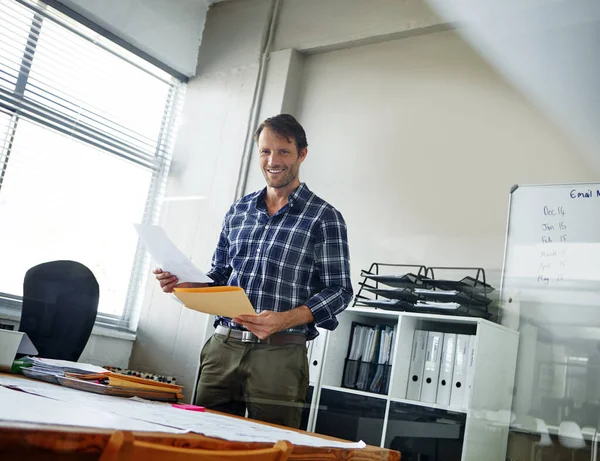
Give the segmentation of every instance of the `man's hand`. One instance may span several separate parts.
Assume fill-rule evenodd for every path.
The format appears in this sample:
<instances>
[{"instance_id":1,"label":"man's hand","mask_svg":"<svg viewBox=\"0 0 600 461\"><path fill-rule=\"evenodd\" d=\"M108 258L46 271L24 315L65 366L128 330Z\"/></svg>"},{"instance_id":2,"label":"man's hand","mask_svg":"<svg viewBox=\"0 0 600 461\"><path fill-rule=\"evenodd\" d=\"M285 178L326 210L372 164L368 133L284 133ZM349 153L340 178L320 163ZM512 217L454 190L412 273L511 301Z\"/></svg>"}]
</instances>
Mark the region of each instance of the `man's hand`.
<instances>
[{"instance_id":1,"label":"man's hand","mask_svg":"<svg viewBox=\"0 0 600 461\"><path fill-rule=\"evenodd\" d=\"M257 315L252 315L242 314L232 320L243 326L261 339L265 339L272 334L287 328L287 323L285 313L274 312L272 311L264 311Z\"/></svg>"},{"instance_id":2,"label":"man's hand","mask_svg":"<svg viewBox=\"0 0 600 461\"><path fill-rule=\"evenodd\" d=\"M262 340L277 332L300 325L309 323L314 320L312 313L307 306L303 305L299 307L285 312L264 311L257 315L252 315L242 314L232 320L243 326Z\"/></svg>"},{"instance_id":3,"label":"man's hand","mask_svg":"<svg viewBox=\"0 0 600 461\"><path fill-rule=\"evenodd\" d=\"M168 272L163 272L161 268L155 268L153 272L160 284L162 291L166 293L172 293L174 287L183 288L199 288L208 286L208 283L196 283L188 282L180 283L177 277Z\"/></svg>"}]
</instances>

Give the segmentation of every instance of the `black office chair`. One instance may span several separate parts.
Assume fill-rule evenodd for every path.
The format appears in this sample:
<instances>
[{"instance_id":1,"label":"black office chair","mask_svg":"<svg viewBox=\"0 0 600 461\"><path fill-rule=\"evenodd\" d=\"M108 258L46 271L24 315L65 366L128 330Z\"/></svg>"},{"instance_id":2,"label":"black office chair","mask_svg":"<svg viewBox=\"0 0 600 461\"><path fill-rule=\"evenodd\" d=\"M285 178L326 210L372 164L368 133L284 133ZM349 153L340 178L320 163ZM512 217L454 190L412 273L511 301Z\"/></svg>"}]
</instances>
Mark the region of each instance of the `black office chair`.
<instances>
[{"instance_id":1,"label":"black office chair","mask_svg":"<svg viewBox=\"0 0 600 461\"><path fill-rule=\"evenodd\" d=\"M74 361L78 360L90 336L97 314L99 298L99 285L93 273L85 266L75 261L62 260L44 263L33 267L27 271L24 279L22 312L19 331L27 333L39 352L40 357Z\"/></svg>"}]
</instances>

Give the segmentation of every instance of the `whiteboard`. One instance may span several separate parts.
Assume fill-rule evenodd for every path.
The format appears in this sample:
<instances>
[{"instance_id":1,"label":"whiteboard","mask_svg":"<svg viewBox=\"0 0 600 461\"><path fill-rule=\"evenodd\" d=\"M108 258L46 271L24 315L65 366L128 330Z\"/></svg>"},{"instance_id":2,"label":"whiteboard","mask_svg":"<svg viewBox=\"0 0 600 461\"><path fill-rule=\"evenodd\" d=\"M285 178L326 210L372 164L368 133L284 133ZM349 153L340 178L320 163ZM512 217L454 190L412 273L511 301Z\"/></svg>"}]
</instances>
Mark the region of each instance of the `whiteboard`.
<instances>
[{"instance_id":1,"label":"whiteboard","mask_svg":"<svg viewBox=\"0 0 600 461\"><path fill-rule=\"evenodd\" d=\"M576 408L581 416L576 416L573 409L570 414L573 421L584 417L586 403L600 401L600 391L594 383L600 379L600 370L598 366L600 338L600 183L514 186L510 193L509 210L501 290L502 324L521 331L513 408L517 415L528 414L558 424L568 416L570 406Z\"/></svg>"},{"instance_id":2,"label":"whiteboard","mask_svg":"<svg viewBox=\"0 0 600 461\"><path fill-rule=\"evenodd\" d=\"M511 190L504 265L501 288L502 305L507 311L518 312L520 316L554 323L549 314L559 315L566 323L587 325L590 320L600 326L600 182L568 185L516 186ZM583 317L566 313L564 308L557 312L551 306L546 310L539 311L539 304L581 306ZM503 322L517 328L518 322L506 312ZM510 307L510 300L519 304L518 308ZM585 306L594 308L589 313Z\"/></svg>"}]
</instances>

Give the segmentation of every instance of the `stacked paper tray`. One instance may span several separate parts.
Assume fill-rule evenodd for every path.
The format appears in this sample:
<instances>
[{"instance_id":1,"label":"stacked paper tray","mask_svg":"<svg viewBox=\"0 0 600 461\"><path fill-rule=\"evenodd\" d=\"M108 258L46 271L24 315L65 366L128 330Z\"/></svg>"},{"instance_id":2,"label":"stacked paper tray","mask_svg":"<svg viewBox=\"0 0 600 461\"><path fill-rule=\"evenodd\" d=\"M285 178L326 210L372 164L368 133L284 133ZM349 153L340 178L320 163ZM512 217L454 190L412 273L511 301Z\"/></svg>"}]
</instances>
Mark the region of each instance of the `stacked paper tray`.
<instances>
[{"instance_id":1,"label":"stacked paper tray","mask_svg":"<svg viewBox=\"0 0 600 461\"><path fill-rule=\"evenodd\" d=\"M400 300L376 299L378 300L357 297L356 305L388 310L394 311L420 313L431 313L448 315L467 316L480 317L488 319L493 315L485 310L469 306L465 306L455 303L418 302L414 304Z\"/></svg>"},{"instance_id":2,"label":"stacked paper tray","mask_svg":"<svg viewBox=\"0 0 600 461\"><path fill-rule=\"evenodd\" d=\"M424 284L430 279L426 277L409 273L401 275L379 275L363 272L361 276L386 285L396 288L407 288L424 287Z\"/></svg>"},{"instance_id":3,"label":"stacked paper tray","mask_svg":"<svg viewBox=\"0 0 600 461\"><path fill-rule=\"evenodd\" d=\"M403 311L414 307L414 304L402 300L386 299L371 299L360 296L357 296L356 303L357 305L361 305L371 307L390 310Z\"/></svg>"},{"instance_id":4,"label":"stacked paper tray","mask_svg":"<svg viewBox=\"0 0 600 461\"><path fill-rule=\"evenodd\" d=\"M373 288L365 286L364 289L374 294L388 299L389 300L401 300L413 304L418 301L419 297L415 294L415 290L408 288L387 288L383 289L377 288Z\"/></svg>"},{"instance_id":5,"label":"stacked paper tray","mask_svg":"<svg viewBox=\"0 0 600 461\"><path fill-rule=\"evenodd\" d=\"M426 301L457 303L465 306L480 307L484 307L490 304L492 300L486 296L474 293L467 293L456 290L443 289L439 289L415 289L414 293L418 298L419 300Z\"/></svg>"},{"instance_id":6,"label":"stacked paper tray","mask_svg":"<svg viewBox=\"0 0 600 461\"><path fill-rule=\"evenodd\" d=\"M85 380L65 377L58 377L58 381L63 386L89 392L100 394L124 397L137 397L152 400L168 402L178 402L178 394L149 389L125 387L100 384L94 381Z\"/></svg>"},{"instance_id":7,"label":"stacked paper tray","mask_svg":"<svg viewBox=\"0 0 600 461\"><path fill-rule=\"evenodd\" d=\"M495 290L491 285L475 279L475 278L469 276L459 280L431 279L427 280L427 285L447 290L457 290L462 292L471 293L489 294Z\"/></svg>"},{"instance_id":8,"label":"stacked paper tray","mask_svg":"<svg viewBox=\"0 0 600 461\"><path fill-rule=\"evenodd\" d=\"M369 271L363 271L362 275L366 279L361 283L362 289L376 295L375 300L361 295L360 291L356 298L355 305L359 305L388 310L421 313L434 313L450 315L473 316L487 318L493 317L488 308L493 300L487 295L495 289L481 280L468 276L460 280L454 280L434 279L420 274L409 273L398 275L386 275L374 274ZM377 283L369 285L369 280Z\"/></svg>"}]
</instances>

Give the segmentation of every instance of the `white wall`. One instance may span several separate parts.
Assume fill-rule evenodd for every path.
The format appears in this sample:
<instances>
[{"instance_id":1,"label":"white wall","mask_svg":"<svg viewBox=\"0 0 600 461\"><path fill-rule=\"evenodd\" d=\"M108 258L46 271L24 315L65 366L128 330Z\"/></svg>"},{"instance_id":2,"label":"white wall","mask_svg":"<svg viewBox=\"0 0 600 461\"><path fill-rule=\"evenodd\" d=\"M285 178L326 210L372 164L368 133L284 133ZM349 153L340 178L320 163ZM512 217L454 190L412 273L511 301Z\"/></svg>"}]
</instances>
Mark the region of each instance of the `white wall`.
<instances>
[{"instance_id":1,"label":"white wall","mask_svg":"<svg viewBox=\"0 0 600 461\"><path fill-rule=\"evenodd\" d=\"M162 217L162 224L175 243L201 267L208 267L225 212L235 198L235 192L259 68L260 52L265 41L272 4L271 0L232 0L213 5L208 12L198 59L197 75L188 85L182 123L176 144L167 195L207 196L206 200L194 202L166 202ZM399 2L392 0L380 0L379 6L366 16L371 0L327 0L284 0L282 4L274 41L274 52L282 46L310 51L339 47L346 43L354 44L422 30L437 23L436 16L418 0ZM185 309L158 290L149 275L149 282L130 364L131 368L174 375L185 385L187 398L191 396L200 349L211 326L203 315ZM303 61L297 54L283 51L269 63L263 109L278 112L283 109L293 111ZM363 20L366 28L357 35L355 25ZM344 12L344 18L335 28L336 12ZM394 22L389 14L412 19ZM271 114L263 111L261 117Z\"/></svg>"},{"instance_id":2,"label":"white wall","mask_svg":"<svg viewBox=\"0 0 600 461\"><path fill-rule=\"evenodd\" d=\"M596 173L577 150L552 123L501 79L456 33L447 31L306 57L304 71L304 89L298 115L308 134L309 156L303 165L303 177L311 187L341 210L348 223L354 279L374 261L447 266L481 266L492 273L492 282L498 287L502 265L509 190L513 184L565 182L593 180Z\"/></svg>"},{"instance_id":3,"label":"white wall","mask_svg":"<svg viewBox=\"0 0 600 461\"><path fill-rule=\"evenodd\" d=\"M258 60L270 9L269 2L258 0L245 0L241 2L227 2L213 7L218 13L209 13L199 57L199 75L191 80L186 91L186 98L167 189L167 196L204 196L208 199L191 202L166 202L161 214L161 224L177 246L199 266L208 269L224 214L233 201L251 103L258 71ZM150 277L130 366L135 369L173 375L184 385L186 398L191 397L201 347L204 342L208 320L207 316L182 307L178 302L160 291Z\"/></svg>"},{"instance_id":4,"label":"white wall","mask_svg":"<svg viewBox=\"0 0 600 461\"><path fill-rule=\"evenodd\" d=\"M536 109L498 77L460 38L450 32L432 33L445 27L421 1L378 0L376 8L371 0L282 0L271 59L268 66L259 120L285 109L298 116L308 131L309 157L303 166L302 177L313 190L341 210L348 221L355 287L359 270L375 260L435 264L477 264L498 272L501 266L509 186L515 183L583 180L593 175L574 148ZM271 5L270 0L234 0L215 5L209 10L199 58L198 75L190 81L167 194L208 197L196 202L167 202L161 221L170 236L201 267L208 267L224 213L233 201L258 71L261 46L264 41ZM161 293L150 279L130 367L174 375L184 384L188 398L191 394L200 350L209 329L207 317L185 309ZM246 190L255 190L263 186L262 178L253 158Z\"/></svg>"},{"instance_id":5,"label":"white wall","mask_svg":"<svg viewBox=\"0 0 600 461\"><path fill-rule=\"evenodd\" d=\"M597 82L600 69L600 56L597 51L600 37L600 11L597 0L579 0L575 2L564 0L550 1L534 0L427 0L448 17L462 16L465 26L461 31L472 44L483 52L493 65L507 76L519 88L571 133L573 137L589 155L590 161L599 166L600 158L597 154L600 144L600 110L597 102L599 94Z\"/></svg>"},{"instance_id":6,"label":"white wall","mask_svg":"<svg viewBox=\"0 0 600 461\"><path fill-rule=\"evenodd\" d=\"M101 328L95 327L82 354L79 359L80 362L89 363L100 366L107 366L123 368L128 368L130 357L134 342L134 335L130 333L125 333L115 332Z\"/></svg>"},{"instance_id":7,"label":"white wall","mask_svg":"<svg viewBox=\"0 0 600 461\"><path fill-rule=\"evenodd\" d=\"M188 76L195 75L198 54L207 7L205 0L179 0L173 1L153 0L58 0L66 6L176 70Z\"/></svg>"},{"instance_id":8,"label":"white wall","mask_svg":"<svg viewBox=\"0 0 600 461\"><path fill-rule=\"evenodd\" d=\"M135 334L123 332L98 326L94 326L89 339L79 359L79 361L100 366L109 366L123 368L127 368L135 338ZM20 314L5 308L0 308L0 324L11 326L14 331L18 331L20 322Z\"/></svg>"},{"instance_id":9,"label":"white wall","mask_svg":"<svg viewBox=\"0 0 600 461\"><path fill-rule=\"evenodd\" d=\"M444 22L449 22L455 20L450 13L443 20L422 0L379 0L375 2L370 0L283 0L274 45L275 50L293 48L302 52L312 53L393 39L441 27Z\"/></svg>"}]
</instances>

